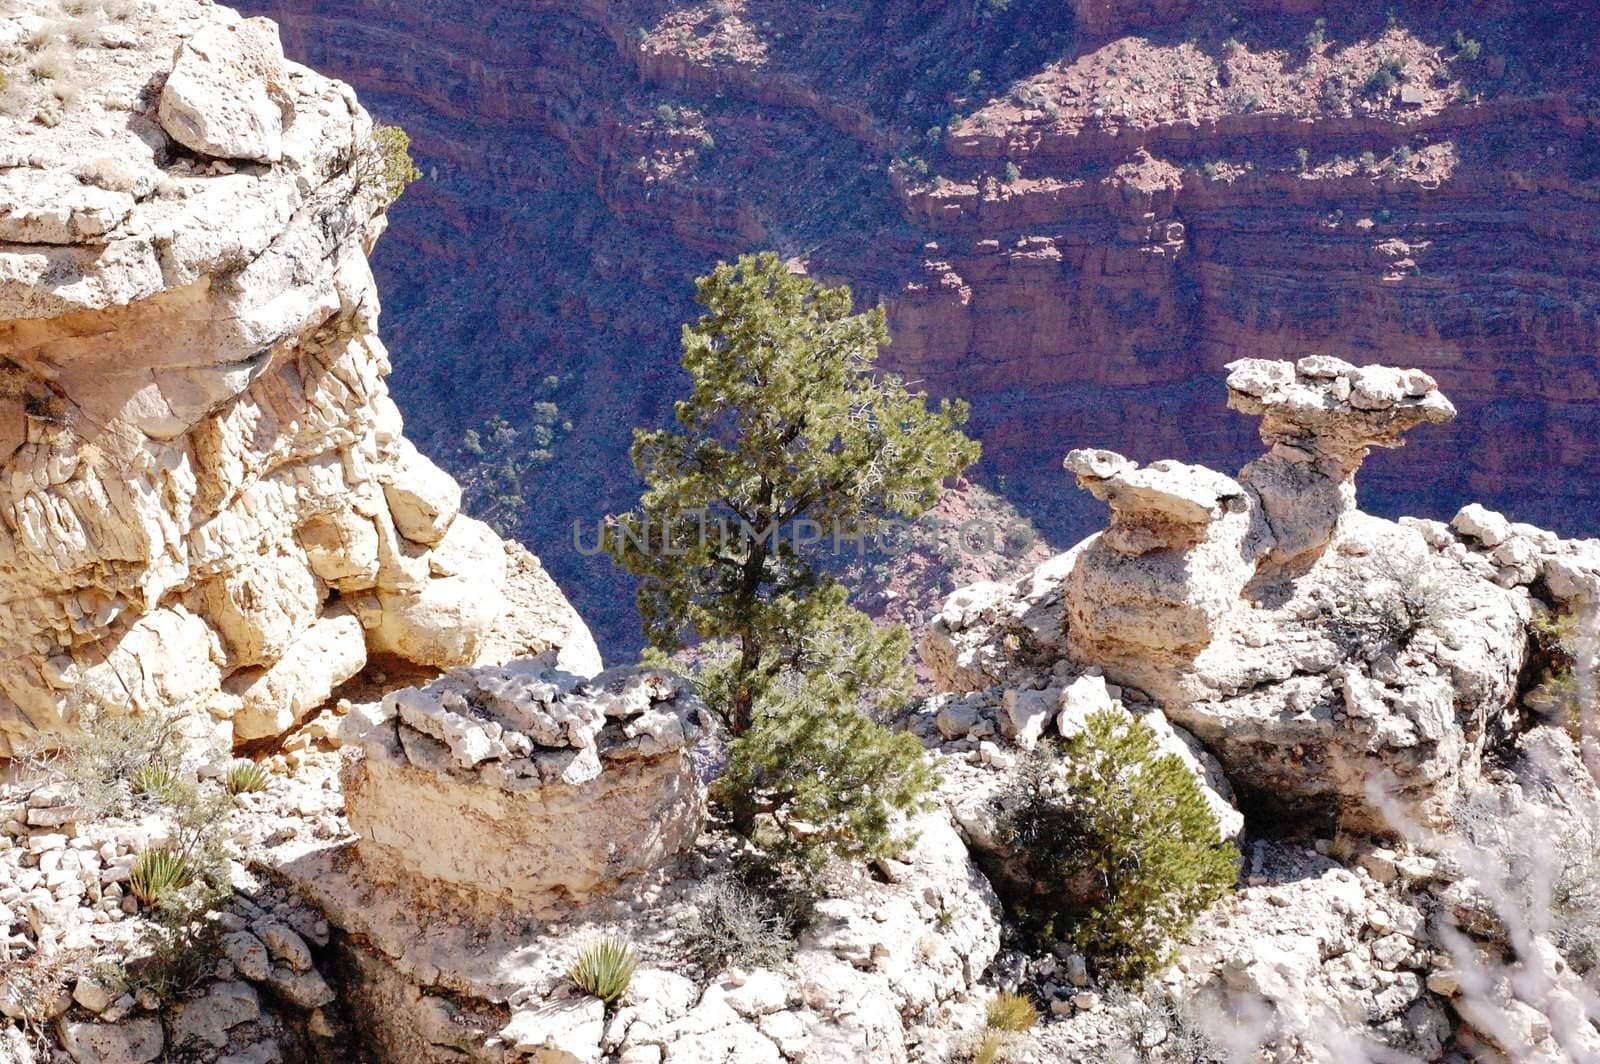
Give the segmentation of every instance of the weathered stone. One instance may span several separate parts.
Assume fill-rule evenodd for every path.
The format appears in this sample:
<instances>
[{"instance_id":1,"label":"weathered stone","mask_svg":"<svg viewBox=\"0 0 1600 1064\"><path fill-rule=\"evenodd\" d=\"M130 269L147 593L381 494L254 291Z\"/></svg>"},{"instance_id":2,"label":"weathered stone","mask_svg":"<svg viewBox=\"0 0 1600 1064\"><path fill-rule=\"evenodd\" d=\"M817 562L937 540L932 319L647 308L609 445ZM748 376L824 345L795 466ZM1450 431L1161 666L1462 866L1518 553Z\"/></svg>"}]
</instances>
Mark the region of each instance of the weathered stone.
<instances>
[{"instance_id":1,"label":"weathered stone","mask_svg":"<svg viewBox=\"0 0 1600 1064\"><path fill-rule=\"evenodd\" d=\"M167 133L186 147L203 155L276 164L282 156L285 120L294 116L294 104L276 24L264 18L205 27L184 43L160 97L160 121Z\"/></svg>"}]
</instances>

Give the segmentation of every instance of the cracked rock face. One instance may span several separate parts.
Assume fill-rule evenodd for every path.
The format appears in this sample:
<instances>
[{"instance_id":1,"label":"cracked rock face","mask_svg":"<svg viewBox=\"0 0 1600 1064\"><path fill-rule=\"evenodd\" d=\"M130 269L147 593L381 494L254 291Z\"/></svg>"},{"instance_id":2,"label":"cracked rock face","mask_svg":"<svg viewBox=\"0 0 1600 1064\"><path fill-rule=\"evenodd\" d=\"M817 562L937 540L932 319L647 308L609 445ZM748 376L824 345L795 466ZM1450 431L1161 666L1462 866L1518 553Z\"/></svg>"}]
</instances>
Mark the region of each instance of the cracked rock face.
<instances>
[{"instance_id":1,"label":"cracked rock face","mask_svg":"<svg viewBox=\"0 0 1600 1064\"><path fill-rule=\"evenodd\" d=\"M131 6L129 16L85 44L62 41L64 60L88 72L81 97L48 124L0 115L0 583L0 758L95 714L179 710L214 723L219 745L279 735L380 652L438 669L568 644L587 672L600 667L588 633L546 577L538 584L536 612L562 614L533 644L489 647L505 606L509 549L486 527L459 514L459 490L408 443L384 382L390 364L375 329L379 306L365 255L385 225L370 119L349 88L284 60L273 25L197 0ZM19 40L39 19L29 14L0 16L0 46Z\"/></svg>"},{"instance_id":2,"label":"cracked rock face","mask_svg":"<svg viewBox=\"0 0 1600 1064\"><path fill-rule=\"evenodd\" d=\"M347 813L367 866L421 885L445 885L498 906L508 901L537 910L587 899L624 878L657 868L696 837L703 819L705 794L689 749L701 734L703 707L686 682L663 672L637 668L615 669L586 679L558 669L546 658L454 671L424 687L391 692L379 706L358 707L347 726L365 753L347 768L344 779Z\"/></svg>"}]
</instances>

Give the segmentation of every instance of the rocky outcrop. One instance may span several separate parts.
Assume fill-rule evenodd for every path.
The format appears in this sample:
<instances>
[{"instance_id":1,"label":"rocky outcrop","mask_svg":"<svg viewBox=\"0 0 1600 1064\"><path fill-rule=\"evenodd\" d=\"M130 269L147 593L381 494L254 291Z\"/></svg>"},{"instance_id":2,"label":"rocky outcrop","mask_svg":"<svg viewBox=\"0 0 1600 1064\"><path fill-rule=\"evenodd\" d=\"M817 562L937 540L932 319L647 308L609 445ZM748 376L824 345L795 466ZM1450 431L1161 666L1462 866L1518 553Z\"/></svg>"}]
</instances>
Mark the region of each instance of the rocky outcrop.
<instances>
[{"instance_id":1,"label":"rocky outcrop","mask_svg":"<svg viewBox=\"0 0 1600 1064\"><path fill-rule=\"evenodd\" d=\"M657 869L697 837L704 817L704 790L689 749L702 732L704 709L685 681L660 672L625 668L582 679L531 658L500 668L457 669L427 686L393 692L379 706L358 709L349 720L365 755L350 762L342 782L348 817L367 867L382 878L400 878L419 890L450 888L492 912L510 905L535 914L588 899L625 878Z\"/></svg>"},{"instance_id":2,"label":"rocky outcrop","mask_svg":"<svg viewBox=\"0 0 1600 1064\"><path fill-rule=\"evenodd\" d=\"M0 114L0 573L8 589L0 608L0 756L101 713L180 711L214 723L221 746L279 736L379 654L439 669L483 660L506 601L506 547L484 526L458 514L459 494L447 477L408 444L384 382L390 362L377 333L378 301L366 257L384 227L385 194L372 122L349 88L284 60L275 27L205 3L135 6L117 27L52 44L83 90L56 120L39 124ZM599 668L588 633L546 578L531 593L556 603L565 620L538 643L497 651L531 653L562 645L584 672ZM0 45L38 31L37 15L0 17Z\"/></svg>"},{"instance_id":3,"label":"rocky outcrop","mask_svg":"<svg viewBox=\"0 0 1600 1064\"><path fill-rule=\"evenodd\" d=\"M1246 466L1237 480L1200 467L1160 461L1144 468L1110 451L1073 451L1066 463L1081 485L1112 506L1111 526L1012 588L994 586L957 593L925 639L925 659L943 682L959 691L1019 682L1051 652L1156 699L1173 722L1189 730L1217 759L1247 801L1269 799L1277 813L1336 815L1349 825L1390 832L1411 821L1438 825L1477 778L1485 745L1511 727L1533 606L1525 588L1550 572L1565 602L1587 584L1589 547L1467 510L1456 524L1493 543L1471 550L1441 525L1384 522L1355 508L1354 476L1370 446L1396 446L1408 428L1448 419L1454 411L1428 375L1309 357L1294 364L1241 361L1228 378L1232 406L1261 416L1267 454ZM1023 621L1048 601L1059 630L1031 637Z\"/></svg>"}]
</instances>

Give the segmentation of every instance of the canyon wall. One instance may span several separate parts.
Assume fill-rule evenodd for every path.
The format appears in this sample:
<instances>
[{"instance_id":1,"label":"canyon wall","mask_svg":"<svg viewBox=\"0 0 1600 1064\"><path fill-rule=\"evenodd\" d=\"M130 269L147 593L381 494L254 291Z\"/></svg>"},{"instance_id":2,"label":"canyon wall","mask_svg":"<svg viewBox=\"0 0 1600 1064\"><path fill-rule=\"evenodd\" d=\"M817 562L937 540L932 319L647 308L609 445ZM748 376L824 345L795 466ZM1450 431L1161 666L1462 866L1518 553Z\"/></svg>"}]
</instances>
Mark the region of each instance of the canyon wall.
<instances>
[{"instance_id":1,"label":"canyon wall","mask_svg":"<svg viewBox=\"0 0 1600 1064\"><path fill-rule=\"evenodd\" d=\"M0 639L0 760L104 714L179 712L222 751L283 734L376 659L421 672L521 653L562 650L574 671L599 670L589 633L535 560L459 510L460 488L403 437L401 417L384 384L390 361L377 333L378 299L365 255L380 235L392 189L382 143L349 87L285 61L274 25L188 0L106 16L97 7L71 24L30 12L0 19L0 49L52 74L12 83L0 123Z\"/></svg>"},{"instance_id":2,"label":"canyon wall","mask_svg":"<svg viewBox=\"0 0 1600 1064\"><path fill-rule=\"evenodd\" d=\"M397 394L424 450L462 477L484 466L460 441L495 415L526 431L532 401L554 401L574 430L552 447L558 460L486 491L512 503L560 484L549 506L505 508L612 645L636 640L625 587L606 567L569 549L572 523L627 504L634 490L625 455L631 426L665 419L676 383L677 327L694 315L689 280L717 258L771 246L889 306L895 341L884 361L939 393L969 397L986 454L981 474L1060 542L1094 527L1090 504L1059 490L1053 440L1117 440L1140 461L1183 453L1227 468L1251 454L1250 434L1206 401L1204 383L1232 359L1323 352L1358 362L1405 362L1431 371L1468 413L1399 461L1378 455L1362 484L1375 511L1447 514L1472 498L1572 534L1592 528L1600 512L1597 488L1595 220L1600 151L1593 104L1592 31L1561 4L1529 14L1503 3L1332 6L1269 2L1230 16L1199 4L1139 5L1147 24L1130 29L1116 4L942 4L892 0L856 7L733 3L335 4L321 0L250 0L244 6L282 21L288 52L354 82L379 113L413 131L425 174L377 259L403 368Z\"/></svg>"}]
</instances>

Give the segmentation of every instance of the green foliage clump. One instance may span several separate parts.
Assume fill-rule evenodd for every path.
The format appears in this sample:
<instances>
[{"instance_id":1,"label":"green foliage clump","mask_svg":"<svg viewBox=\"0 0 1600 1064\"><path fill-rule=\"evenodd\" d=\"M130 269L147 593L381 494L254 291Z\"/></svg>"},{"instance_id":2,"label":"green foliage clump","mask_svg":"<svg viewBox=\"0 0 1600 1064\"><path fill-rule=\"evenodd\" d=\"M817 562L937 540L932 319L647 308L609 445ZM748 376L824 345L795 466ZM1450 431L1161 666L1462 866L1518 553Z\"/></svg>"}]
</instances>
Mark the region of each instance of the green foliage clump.
<instances>
[{"instance_id":1,"label":"green foliage clump","mask_svg":"<svg viewBox=\"0 0 1600 1064\"><path fill-rule=\"evenodd\" d=\"M231 795L262 792L267 789L268 781L265 770L258 763L247 761L239 761L230 766L224 781L227 792Z\"/></svg>"},{"instance_id":2,"label":"green foliage clump","mask_svg":"<svg viewBox=\"0 0 1600 1064\"><path fill-rule=\"evenodd\" d=\"M409 185L422 178L422 173L414 164L410 151L410 137L403 128L396 126L375 126L372 136L376 150L365 165L362 183L377 185L381 190L386 204L392 204L404 193Z\"/></svg>"},{"instance_id":3,"label":"green foliage clump","mask_svg":"<svg viewBox=\"0 0 1600 1064\"><path fill-rule=\"evenodd\" d=\"M597 997L608 1006L616 1004L627 991L637 966L637 957L631 946L618 936L607 936L584 946L579 952L568 974L575 985L584 992Z\"/></svg>"},{"instance_id":4,"label":"green foliage clump","mask_svg":"<svg viewBox=\"0 0 1600 1064\"><path fill-rule=\"evenodd\" d=\"M186 855L166 846L141 852L134 862L129 882L131 892L144 905L156 905L167 900L194 881L195 872Z\"/></svg>"},{"instance_id":5,"label":"green foliage clump","mask_svg":"<svg viewBox=\"0 0 1600 1064\"><path fill-rule=\"evenodd\" d=\"M1325 18L1317 18L1311 31L1307 33L1304 39L1305 48L1309 51L1316 51L1322 48L1327 41L1326 28L1327 23Z\"/></svg>"},{"instance_id":6,"label":"green foliage clump","mask_svg":"<svg viewBox=\"0 0 1600 1064\"><path fill-rule=\"evenodd\" d=\"M1467 37L1462 29L1457 29L1453 35L1452 42L1457 57L1469 62L1474 62L1480 57L1482 48L1481 42L1475 39Z\"/></svg>"},{"instance_id":7,"label":"green foliage clump","mask_svg":"<svg viewBox=\"0 0 1600 1064\"><path fill-rule=\"evenodd\" d=\"M696 907L680 927L680 938L686 953L709 974L730 966L774 968L785 963L793 951L794 943L789 920L781 907L766 895L753 891L732 875L722 875L708 881L696 895Z\"/></svg>"},{"instance_id":8,"label":"green foliage clump","mask_svg":"<svg viewBox=\"0 0 1600 1064\"><path fill-rule=\"evenodd\" d=\"M1309 151L1306 147L1301 147L1296 150L1296 155L1297 169L1303 172L1307 170L1309 166Z\"/></svg>"},{"instance_id":9,"label":"green foliage clump","mask_svg":"<svg viewBox=\"0 0 1600 1064\"><path fill-rule=\"evenodd\" d=\"M872 537L888 518L917 518L937 501L944 481L976 460L979 447L961 433L966 405L946 401L934 410L893 375L873 373L879 349L890 341L883 307L855 314L847 287L827 288L791 271L771 252L722 265L698 283L698 299L708 312L682 334L691 395L676 404L677 429L636 430L632 459L647 487L635 511L609 519L604 546L617 563L641 579L638 602L649 644L668 653L697 638L706 646L700 672L707 703L725 719L733 736L728 770L715 791L734 813L735 827L753 836L760 825L777 828L784 854L812 867L827 854L852 856L886 851L892 814L909 808L926 779L920 747L858 714L905 698L909 689L908 636L902 628L877 626L849 604L845 589L819 567L816 545L829 536Z\"/></svg>"},{"instance_id":10,"label":"green foliage clump","mask_svg":"<svg viewBox=\"0 0 1600 1064\"><path fill-rule=\"evenodd\" d=\"M178 786L179 780L175 772L168 765L160 763L152 763L139 766L129 778L129 789L134 796L160 800L169 794Z\"/></svg>"},{"instance_id":11,"label":"green foliage clump","mask_svg":"<svg viewBox=\"0 0 1600 1064\"><path fill-rule=\"evenodd\" d=\"M1013 184L1021 178L1021 171L1019 166L1013 161L1007 161L1005 169L1005 174L1004 183L1008 185Z\"/></svg>"},{"instance_id":12,"label":"green foliage clump","mask_svg":"<svg viewBox=\"0 0 1600 1064\"><path fill-rule=\"evenodd\" d=\"M1381 57L1378 65L1368 79L1363 88L1363 94L1370 96L1384 95L1392 91L1398 84L1404 73L1406 64L1403 58L1391 56Z\"/></svg>"},{"instance_id":13,"label":"green foliage clump","mask_svg":"<svg viewBox=\"0 0 1600 1064\"><path fill-rule=\"evenodd\" d=\"M783 686L764 695L754 727L731 746L728 766L713 788L714 797L729 811L735 828L755 839L777 863L803 873L817 872L829 858L857 859L891 854L904 843L896 831L898 814L918 808L932 778L919 741L907 733L892 731L865 716L837 691L842 677L824 671L811 676L790 671ZM834 618L852 621L860 642L849 648L843 633L833 633L840 663L850 668L849 656L864 660L859 667L870 674L903 665L910 648L903 626L877 630L863 614L843 607L843 589L833 588L827 597L840 605Z\"/></svg>"},{"instance_id":14,"label":"green foliage clump","mask_svg":"<svg viewBox=\"0 0 1600 1064\"><path fill-rule=\"evenodd\" d=\"M1176 755L1159 753L1157 737L1148 725L1110 710L1090 715L1082 731L1065 741L1059 759L1042 751L1023 765L1002 799L1001 827L1006 842L1018 850L1030 882L1064 888L1040 893L1020 904L1022 919L1047 935L1065 931L1105 977L1136 980L1160 966L1170 954L1171 943L1185 932L1197 914L1230 891L1236 879L1237 848L1220 839L1218 823L1190 769Z\"/></svg>"},{"instance_id":15,"label":"green foliage clump","mask_svg":"<svg viewBox=\"0 0 1600 1064\"><path fill-rule=\"evenodd\" d=\"M547 375L543 381L543 398L531 403L519 428L502 416L493 416L479 428L465 431L456 472L463 491L463 505L472 515L487 523L504 537L513 538L525 518L528 499L537 495L559 444L573 429L572 422L564 418L557 403L549 399L562 382L557 375Z\"/></svg>"}]
</instances>

